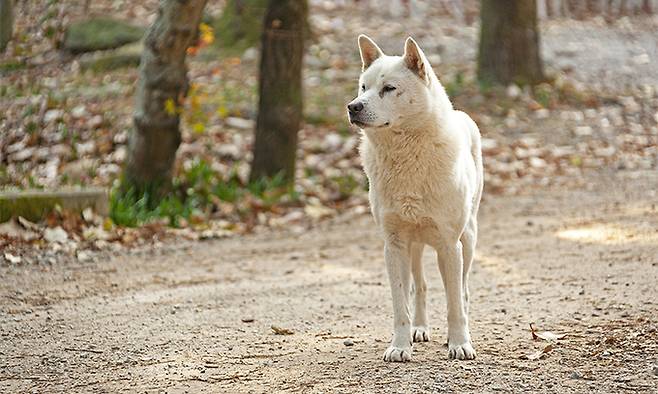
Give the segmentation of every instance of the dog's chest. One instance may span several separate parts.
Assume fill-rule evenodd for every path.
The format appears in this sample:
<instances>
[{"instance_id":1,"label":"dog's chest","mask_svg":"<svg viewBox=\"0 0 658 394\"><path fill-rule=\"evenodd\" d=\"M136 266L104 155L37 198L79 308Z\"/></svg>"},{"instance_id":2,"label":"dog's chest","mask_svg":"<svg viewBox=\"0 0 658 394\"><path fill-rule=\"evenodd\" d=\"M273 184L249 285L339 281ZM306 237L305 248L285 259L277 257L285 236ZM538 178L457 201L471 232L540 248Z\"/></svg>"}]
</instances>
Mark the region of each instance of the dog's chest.
<instances>
[{"instance_id":1,"label":"dog's chest","mask_svg":"<svg viewBox=\"0 0 658 394\"><path fill-rule=\"evenodd\" d=\"M447 174L441 163L432 152L410 152L405 154L389 155L376 152L373 147L367 147L363 152L364 167L370 182L370 197L373 214L382 221L387 217L413 225L427 225L436 213L438 208L441 190L445 188Z\"/></svg>"}]
</instances>

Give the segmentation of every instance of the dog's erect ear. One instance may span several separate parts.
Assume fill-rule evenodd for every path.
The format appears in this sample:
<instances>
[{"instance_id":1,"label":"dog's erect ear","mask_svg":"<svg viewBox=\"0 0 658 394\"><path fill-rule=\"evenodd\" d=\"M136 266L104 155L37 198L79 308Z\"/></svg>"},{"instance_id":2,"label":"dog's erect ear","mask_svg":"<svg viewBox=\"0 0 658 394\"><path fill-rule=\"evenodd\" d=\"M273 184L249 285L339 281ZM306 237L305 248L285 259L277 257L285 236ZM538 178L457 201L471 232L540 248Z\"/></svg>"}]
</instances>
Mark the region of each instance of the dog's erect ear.
<instances>
[{"instance_id":1,"label":"dog's erect ear","mask_svg":"<svg viewBox=\"0 0 658 394\"><path fill-rule=\"evenodd\" d=\"M364 71L377 59L383 55L383 53L376 43L367 36L362 34L358 38L358 43L361 57L362 61L362 71Z\"/></svg>"},{"instance_id":2,"label":"dog's erect ear","mask_svg":"<svg viewBox=\"0 0 658 394\"><path fill-rule=\"evenodd\" d=\"M428 64L424 54L416 42L410 37L408 37L405 43L405 51L403 59L407 67L424 81L429 84Z\"/></svg>"}]
</instances>

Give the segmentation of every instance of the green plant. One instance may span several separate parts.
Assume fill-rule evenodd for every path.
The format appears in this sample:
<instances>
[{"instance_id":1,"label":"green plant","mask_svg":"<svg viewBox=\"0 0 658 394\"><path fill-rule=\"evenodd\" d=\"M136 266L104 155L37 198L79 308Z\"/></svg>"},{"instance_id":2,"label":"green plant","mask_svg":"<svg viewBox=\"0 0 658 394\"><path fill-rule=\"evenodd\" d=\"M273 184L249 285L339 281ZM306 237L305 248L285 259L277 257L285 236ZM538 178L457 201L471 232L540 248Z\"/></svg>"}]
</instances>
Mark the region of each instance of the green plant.
<instances>
[{"instance_id":1,"label":"green plant","mask_svg":"<svg viewBox=\"0 0 658 394\"><path fill-rule=\"evenodd\" d=\"M113 189L110 199L110 216L114 223L124 226L133 227L163 219L171 226L178 227L193 217L208 217L217 201L236 204L250 196L261 201L263 207L269 207L280 202L285 198L289 201L298 201L298 196L292 187L287 184L283 176L279 175L270 179L263 179L246 184L241 182L235 171L224 177L212 169L206 161L200 159L193 162L191 166L174 177L168 194L163 197L159 197L151 191L157 189L146 187L141 194L134 189L122 190L121 183ZM251 213L243 210L240 214L247 215Z\"/></svg>"},{"instance_id":2,"label":"green plant","mask_svg":"<svg viewBox=\"0 0 658 394\"><path fill-rule=\"evenodd\" d=\"M455 97L461 94L465 87L464 75L463 72L459 71L452 80L445 84L445 90L449 97Z\"/></svg>"}]
</instances>

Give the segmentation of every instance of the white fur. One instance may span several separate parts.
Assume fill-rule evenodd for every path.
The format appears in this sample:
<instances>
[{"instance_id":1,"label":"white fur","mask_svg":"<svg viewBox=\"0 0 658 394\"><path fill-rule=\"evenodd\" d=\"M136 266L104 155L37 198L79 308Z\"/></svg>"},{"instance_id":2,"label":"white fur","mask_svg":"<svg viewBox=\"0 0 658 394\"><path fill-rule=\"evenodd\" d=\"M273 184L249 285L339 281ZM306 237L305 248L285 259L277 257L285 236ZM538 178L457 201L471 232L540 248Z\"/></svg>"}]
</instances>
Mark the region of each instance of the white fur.
<instances>
[{"instance_id":1,"label":"white fur","mask_svg":"<svg viewBox=\"0 0 658 394\"><path fill-rule=\"evenodd\" d=\"M370 183L369 197L373 216L385 239L385 259L392 292L394 319L394 337L384 356L385 361L407 361L411 359L413 341L428 341L430 332L426 309L426 286L421 263L422 250L426 244L436 250L447 299L449 358L472 359L475 355L469 332L468 315L468 274L473 258L477 236L477 214L483 186L483 175L479 129L467 114L455 110L422 51L411 38L407 39L404 56L386 56L368 37L360 36L359 41L364 67L359 83L359 95L352 103L364 103L364 109L350 119L362 128L363 134L360 151L365 171ZM410 313L410 298L414 299L414 313ZM381 91L384 86L395 87L393 91Z\"/></svg>"}]
</instances>

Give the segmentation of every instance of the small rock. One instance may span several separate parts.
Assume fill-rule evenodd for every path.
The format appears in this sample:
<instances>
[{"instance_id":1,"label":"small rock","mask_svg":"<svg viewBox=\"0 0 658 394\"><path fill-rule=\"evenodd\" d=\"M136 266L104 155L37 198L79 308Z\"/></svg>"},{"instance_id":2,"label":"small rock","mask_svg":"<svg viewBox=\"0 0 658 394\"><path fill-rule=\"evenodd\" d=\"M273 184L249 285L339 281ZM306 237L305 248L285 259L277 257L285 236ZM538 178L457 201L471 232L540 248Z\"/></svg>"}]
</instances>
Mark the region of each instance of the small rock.
<instances>
[{"instance_id":1,"label":"small rock","mask_svg":"<svg viewBox=\"0 0 658 394\"><path fill-rule=\"evenodd\" d=\"M330 133L325 136L323 143L323 149L326 151L334 151L338 149L341 145L342 143L342 138L336 133Z\"/></svg>"},{"instance_id":2,"label":"small rock","mask_svg":"<svg viewBox=\"0 0 658 394\"><path fill-rule=\"evenodd\" d=\"M645 65L650 63L650 58L648 54L644 53L633 57L632 60L635 65Z\"/></svg>"},{"instance_id":3,"label":"small rock","mask_svg":"<svg viewBox=\"0 0 658 394\"><path fill-rule=\"evenodd\" d=\"M242 61L245 62L252 62L257 60L259 55L259 51L255 47L251 47L247 49L246 49L242 56Z\"/></svg>"},{"instance_id":4,"label":"small rock","mask_svg":"<svg viewBox=\"0 0 658 394\"><path fill-rule=\"evenodd\" d=\"M21 162L27 160L31 158L35 150L35 148L33 147L29 147L17 152L10 156L10 161Z\"/></svg>"},{"instance_id":5,"label":"small rock","mask_svg":"<svg viewBox=\"0 0 658 394\"><path fill-rule=\"evenodd\" d=\"M529 159L529 163L531 167L536 168L545 168L547 165L546 161L544 159L537 157L532 157Z\"/></svg>"},{"instance_id":6,"label":"small rock","mask_svg":"<svg viewBox=\"0 0 658 394\"><path fill-rule=\"evenodd\" d=\"M223 144L216 147L215 150L220 157L232 159L236 160L240 158L241 154L239 147L233 144Z\"/></svg>"},{"instance_id":7,"label":"small rock","mask_svg":"<svg viewBox=\"0 0 658 394\"><path fill-rule=\"evenodd\" d=\"M512 84L507 87L506 92L507 96L510 98L514 99L518 98L521 94L522 92L520 88L515 84Z\"/></svg>"},{"instance_id":8,"label":"small rock","mask_svg":"<svg viewBox=\"0 0 658 394\"><path fill-rule=\"evenodd\" d=\"M17 264L21 263L22 259L20 256L16 256L9 253L5 253L4 256L5 259L9 262L13 264Z\"/></svg>"},{"instance_id":9,"label":"small rock","mask_svg":"<svg viewBox=\"0 0 658 394\"><path fill-rule=\"evenodd\" d=\"M613 156L616 152L616 151L615 147L611 146L604 148L598 148L594 150L595 155L601 157L609 157Z\"/></svg>"},{"instance_id":10,"label":"small rock","mask_svg":"<svg viewBox=\"0 0 658 394\"><path fill-rule=\"evenodd\" d=\"M350 347L354 345L354 343L351 339L347 338L349 339L346 339L343 343L346 347Z\"/></svg>"},{"instance_id":11,"label":"small rock","mask_svg":"<svg viewBox=\"0 0 658 394\"><path fill-rule=\"evenodd\" d=\"M117 163L123 163L125 159L127 156L127 148L124 146L119 146L111 155L111 161Z\"/></svg>"},{"instance_id":12,"label":"small rock","mask_svg":"<svg viewBox=\"0 0 658 394\"><path fill-rule=\"evenodd\" d=\"M245 317L240 320L244 323L251 323L255 321L256 320L252 317Z\"/></svg>"},{"instance_id":13,"label":"small rock","mask_svg":"<svg viewBox=\"0 0 658 394\"><path fill-rule=\"evenodd\" d=\"M113 140L114 143L117 144L125 144L128 138L128 133L124 130L114 135Z\"/></svg>"},{"instance_id":14,"label":"small rock","mask_svg":"<svg viewBox=\"0 0 658 394\"><path fill-rule=\"evenodd\" d=\"M89 119L89 120L87 123L87 124L90 128L95 129L102 125L103 121L103 117L100 115L96 115Z\"/></svg>"},{"instance_id":15,"label":"small rock","mask_svg":"<svg viewBox=\"0 0 658 394\"><path fill-rule=\"evenodd\" d=\"M541 108L543 109L536 110L534 113L535 117L538 119L546 119L549 117L550 113L551 112L547 109Z\"/></svg>"},{"instance_id":16,"label":"small rock","mask_svg":"<svg viewBox=\"0 0 658 394\"><path fill-rule=\"evenodd\" d=\"M481 147L483 151L489 151L497 148L498 147L498 143L495 139L489 138L482 138L481 141Z\"/></svg>"},{"instance_id":17,"label":"small rock","mask_svg":"<svg viewBox=\"0 0 658 394\"><path fill-rule=\"evenodd\" d=\"M83 155L91 154L95 151L96 147L95 141L91 140L83 143L76 143L75 145L77 154L80 156L85 156Z\"/></svg>"},{"instance_id":18,"label":"small rock","mask_svg":"<svg viewBox=\"0 0 658 394\"><path fill-rule=\"evenodd\" d=\"M580 126L575 128L574 132L576 135L581 137L590 136L593 134L593 131L591 127L589 126Z\"/></svg>"},{"instance_id":19,"label":"small rock","mask_svg":"<svg viewBox=\"0 0 658 394\"><path fill-rule=\"evenodd\" d=\"M45 123L50 123L54 121L58 120L62 118L64 112L60 109L51 109L46 112L43 119Z\"/></svg>"},{"instance_id":20,"label":"small rock","mask_svg":"<svg viewBox=\"0 0 658 394\"><path fill-rule=\"evenodd\" d=\"M572 379L582 379L582 375L579 372L575 371L568 376Z\"/></svg>"},{"instance_id":21,"label":"small rock","mask_svg":"<svg viewBox=\"0 0 658 394\"><path fill-rule=\"evenodd\" d=\"M85 251L80 250L80 251L77 252L77 259L81 262L85 262L91 260L91 255Z\"/></svg>"},{"instance_id":22,"label":"small rock","mask_svg":"<svg viewBox=\"0 0 658 394\"><path fill-rule=\"evenodd\" d=\"M51 147L50 150L51 155L55 156L60 158L67 159L72 155L72 150L70 146L63 144L58 144Z\"/></svg>"},{"instance_id":23,"label":"small rock","mask_svg":"<svg viewBox=\"0 0 658 394\"><path fill-rule=\"evenodd\" d=\"M227 117L224 121L226 125L226 126L234 128L241 129L250 130L254 128L254 121L249 119L240 118L234 117Z\"/></svg>"},{"instance_id":24,"label":"small rock","mask_svg":"<svg viewBox=\"0 0 658 394\"><path fill-rule=\"evenodd\" d=\"M71 110L71 114L74 118L78 119L87 116L88 114L84 105L78 105Z\"/></svg>"},{"instance_id":25,"label":"small rock","mask_svg":"<svg viewBox=\"0 0 658 394\"><path fill-rule=\"evenodd\" d=\"M652 373L656 376L658 376L658 365L654 365L652 369Z\"/></svg>"},{"instance_id":26,"label":"small rock","mask_svg":"<svg viewBox=\"0 0 658 394\"><path fill-rule=\"evenodd\" d=\"M47 228L44 230L43 237L47 242L54 243L62 243L68 240L68 235L62 227L59 226L54 228Z\"/></svg>"}]
</instances>

